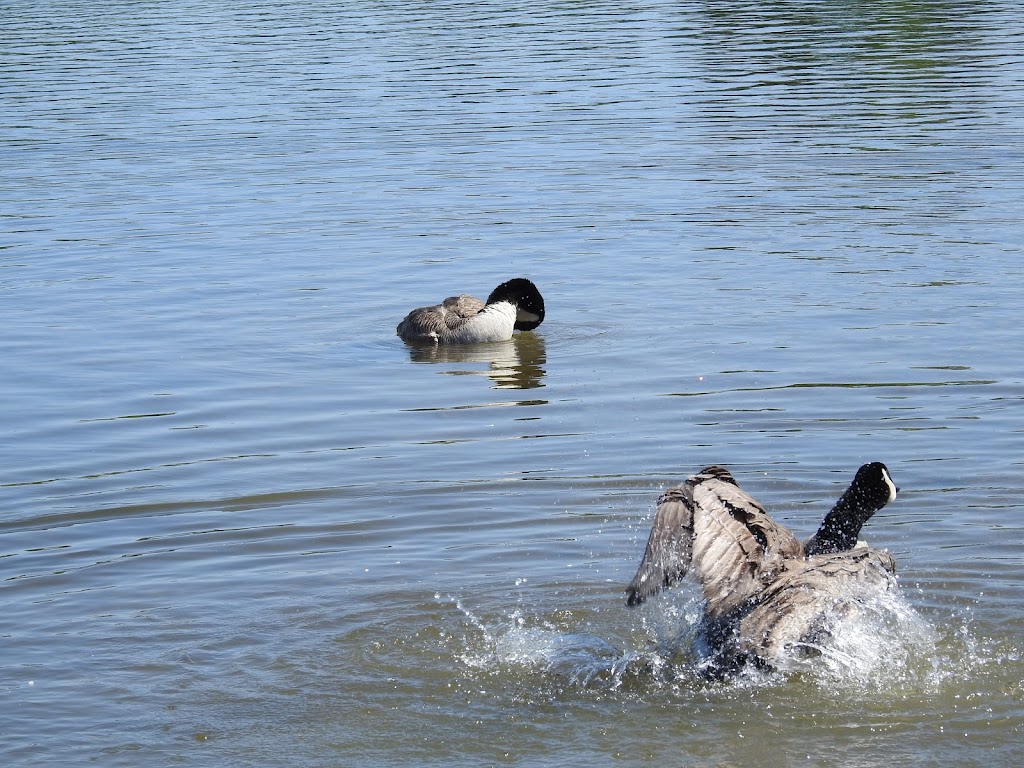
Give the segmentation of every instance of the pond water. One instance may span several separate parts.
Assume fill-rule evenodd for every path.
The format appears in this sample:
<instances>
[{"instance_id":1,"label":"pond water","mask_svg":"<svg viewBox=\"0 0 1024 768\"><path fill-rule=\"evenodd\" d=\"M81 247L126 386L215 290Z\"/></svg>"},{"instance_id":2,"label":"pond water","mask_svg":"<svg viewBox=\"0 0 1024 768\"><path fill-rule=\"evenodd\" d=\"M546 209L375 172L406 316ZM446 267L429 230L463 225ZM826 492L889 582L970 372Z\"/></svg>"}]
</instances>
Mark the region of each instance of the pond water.
<instances>
[{"instance_id":1,"label":"pond water","mask_svg":"<svg viewBox=\"0 0 1024 768\"><path fill-rule=\"evenodd\" d=\"M1024 9L1016 2L573 2L22 2L0 2L0 356L0 581L0 759L5 765L162 764L294 766L493 765L1019 765L1023 759L1024 376L1021 371L1024 165ZM634 611L623 604L660 491L712 462L728 466L744 487L801 537L810 534L862 462L886 461L902 493L869 523L863 536L897 557L902 593L814 664L715 683L699 676L689 644L701 608L693 585L683 584ZM506 343L438 350L406 347L393 332L407 310L465 291L479 296L520 274L537 282L548 304L545 324Z\"/></svg>"}]
</instances>

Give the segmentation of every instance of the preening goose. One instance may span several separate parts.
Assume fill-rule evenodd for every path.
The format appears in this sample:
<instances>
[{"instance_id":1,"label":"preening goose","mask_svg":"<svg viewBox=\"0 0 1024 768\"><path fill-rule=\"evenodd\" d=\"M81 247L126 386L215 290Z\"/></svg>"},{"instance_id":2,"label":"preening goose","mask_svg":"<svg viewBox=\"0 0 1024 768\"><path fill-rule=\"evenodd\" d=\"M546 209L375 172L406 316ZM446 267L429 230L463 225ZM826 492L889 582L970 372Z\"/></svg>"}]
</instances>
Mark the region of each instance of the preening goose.
<instances>
[{"instance_id":1,"label":"preening goose","mask_svg":"<svg viewBox=\"0 0 1024 768\"><path fill-rule=\"evenodd\" d=\"M537 287L526 278L515 278L501 284L492 291L486 302L465 294L445 299L441 304L412 310L397 326L397 334L406 341L445 344L454 344L505 341L511 338L514 330L533 330L544 320L544 301Z\"/></svg>"},{"instance_id":2,"label":"preening goose","mask_svg":"<svg viewBox=\"0 0 1024 768\"><path fill-rule=\"evenodd\" d=\"M895 561L887 552L871 549L856 540L865 521L896 497L897 490L884 464L877 462L861 466L853 481L812 538L802 545L788 529L771 519L755 500L742 490L726 468L711 466L661 495L644 557L627 591L627 605L634 606L693 571L706 599L700 633L712 654L712 666L733 668L747 661L773 667L787 655L811 652L826 637L835 621L856 611L870 595L895 588Z\"/></svg>"}]
</instances>

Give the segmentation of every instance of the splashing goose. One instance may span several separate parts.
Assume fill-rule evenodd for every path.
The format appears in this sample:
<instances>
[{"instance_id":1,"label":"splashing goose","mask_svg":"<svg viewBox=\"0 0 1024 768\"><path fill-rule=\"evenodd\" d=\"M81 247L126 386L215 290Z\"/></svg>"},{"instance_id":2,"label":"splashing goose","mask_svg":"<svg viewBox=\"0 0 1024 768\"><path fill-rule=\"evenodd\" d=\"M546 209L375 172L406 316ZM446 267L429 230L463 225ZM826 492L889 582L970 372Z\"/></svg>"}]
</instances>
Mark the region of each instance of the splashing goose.
<instances>
[{"instance_id":1,"label":"splashing goose","mask_svg":"<svg viewBox=\"0 0 1024 768\"><path fill-rule=\"evenodd\" d=\"M895 498L897 490L884 464L876 462L864 465L811 539L802 545L788 529L771 519L760 505L742 490L726 468L711 466L661 495L643 560L627 590L627 605L634 606L693 572L701 585L705 602L701 634L712 654L711 667L733 670L745 662L774 667L792 654L810 654L826 638L837 619L855 614L868 596L895 589L895 561L887 552L871 549L857 539L861 528L873 514Z\"/></svg>"},{"instance_id":2,"label":"splashing goose","mask_svg":"<svg viewBox=\"0 0 1024 768\"><path fill-rule=\"evenodd\" d=\"M501 284L492 291L486 302L465 294L445 299L441 304L412 310L397 326L397 334L406 341L451 344L503 341L511 339L514 330L533 330L544 320L544 301L537 287L527 278L515 278Z\"/></svg>"}]
</instances>

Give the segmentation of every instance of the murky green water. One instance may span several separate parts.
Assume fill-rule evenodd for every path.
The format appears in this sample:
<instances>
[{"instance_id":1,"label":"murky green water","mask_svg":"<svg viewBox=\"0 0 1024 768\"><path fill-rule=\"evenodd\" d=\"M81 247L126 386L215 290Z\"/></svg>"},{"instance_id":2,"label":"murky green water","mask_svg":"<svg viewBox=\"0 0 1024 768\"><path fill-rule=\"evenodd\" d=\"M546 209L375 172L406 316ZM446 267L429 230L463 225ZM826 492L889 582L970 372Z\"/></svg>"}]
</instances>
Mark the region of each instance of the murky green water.
<instances>
[{"instance_id":1,"label":"murky green water","mask_svg":"<svg viewBox=\"0 0 1024 768\"><path fill-rule=\"evenodd\" d=\"M0 412L4 434L0 458L0 757L5 765L159 764L331 766L438 765L1018 765L1024 756L1020 513L1024 386L1020 368L1024 127L1023 11L1012 2L806 3L221 3L0 3ZM809 534L861 462L885 460L903 491L864 531L898 558L903 594L884 623L857 628L829 661L796 672L711 683L697 675L687 647L700 606L685 585L639 611L625 609L622 591L639 559L658 491L710 462L728 465L743 485L801 535ZM392 334L406 310L463 291L480 295L517 274L534 279L548 302L546 323L508 343L456 350L410 350Z\"/></svg>"}]
</instances>

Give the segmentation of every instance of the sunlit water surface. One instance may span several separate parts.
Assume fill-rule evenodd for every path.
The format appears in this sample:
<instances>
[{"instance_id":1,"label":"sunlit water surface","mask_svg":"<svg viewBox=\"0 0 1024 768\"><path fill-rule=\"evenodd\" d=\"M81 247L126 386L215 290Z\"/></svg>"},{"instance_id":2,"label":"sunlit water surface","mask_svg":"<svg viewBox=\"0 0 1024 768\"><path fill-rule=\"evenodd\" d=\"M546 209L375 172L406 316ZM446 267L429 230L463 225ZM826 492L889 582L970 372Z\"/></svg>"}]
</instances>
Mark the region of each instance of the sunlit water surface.
<instances>
[{"instance_id":1,"label":"sunlit water surface","mask_svg":"<svg viewBox=\"0 0 1024 768\"><path fill-rule=\"evenodd\" d=\"M0 2L0 405L4 435L0 465L0 762L5 765L407 766L412 765L1019 765L1024 759L1022 380L1024 137L1024 9L1015 1L587 3ZM896 555L903 589L848 625L821 657L782 671L709 681L691 647L701 603L688 583L633 611L622 593L638 562L659 490L707 464L720 463L799 536L809 535L861 462L885 460L902 491L864 530L869 542ZM406 310L463 291L480 295L517 274L535 279L548 301L544 325L509 342L455 350L409 349L392 334Z\"/></svg>"}]
</instances>

